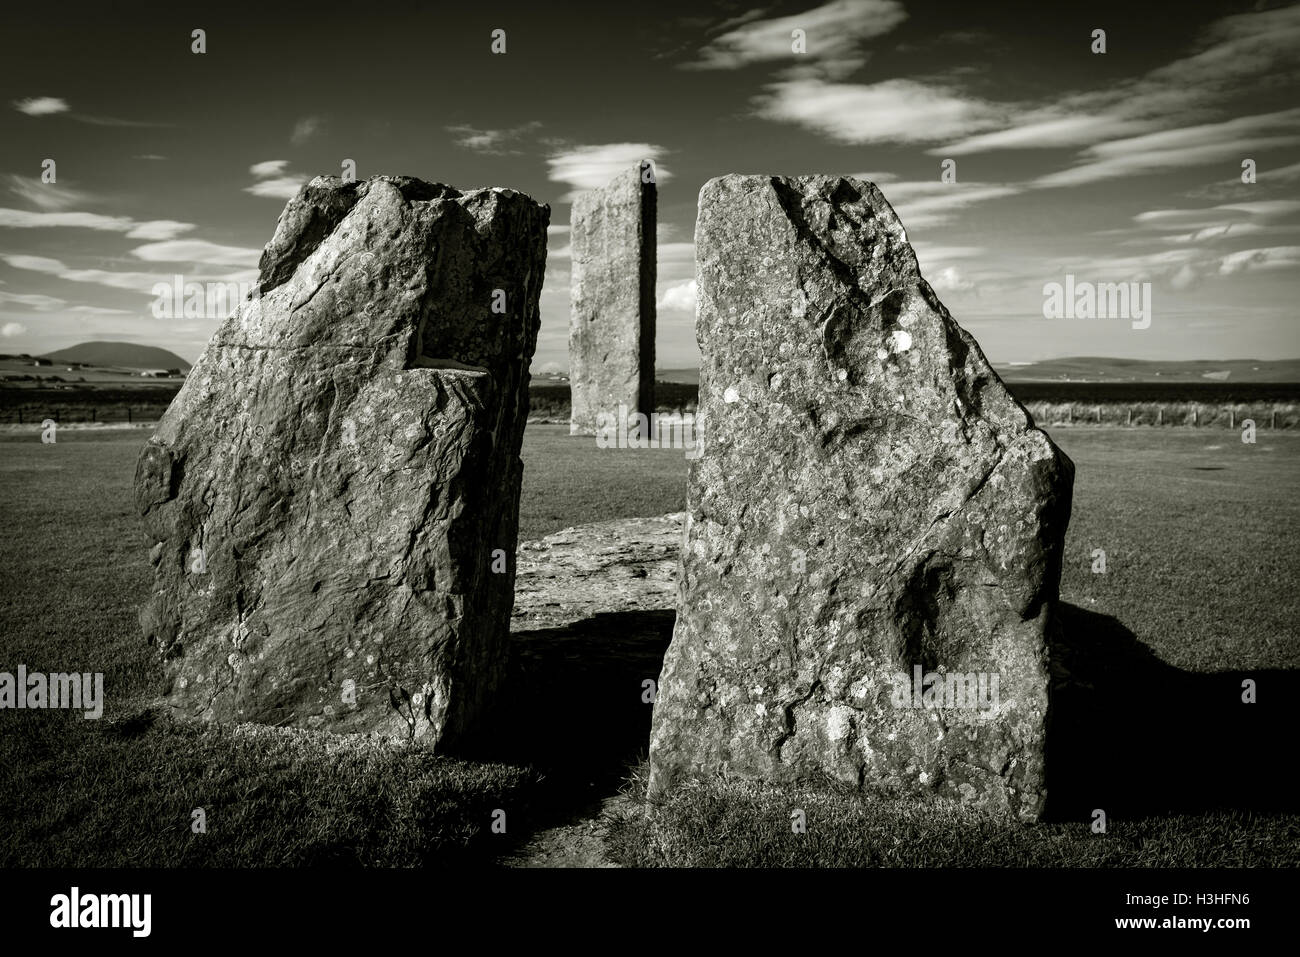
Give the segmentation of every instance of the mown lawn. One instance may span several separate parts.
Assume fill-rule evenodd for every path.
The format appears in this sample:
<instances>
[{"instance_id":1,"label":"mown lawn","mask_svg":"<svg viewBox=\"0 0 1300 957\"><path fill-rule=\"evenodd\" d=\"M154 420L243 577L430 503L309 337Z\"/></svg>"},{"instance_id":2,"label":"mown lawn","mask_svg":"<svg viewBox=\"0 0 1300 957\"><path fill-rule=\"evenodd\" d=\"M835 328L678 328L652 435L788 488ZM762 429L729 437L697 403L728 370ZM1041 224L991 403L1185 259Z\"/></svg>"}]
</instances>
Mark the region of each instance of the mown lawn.
<instances>
[{"instance_id":1,"label":"mown lawn","mask_svg":"<svg viewBox=\"0 0 1300 957\"><path fill-rule=\"evenodd\" d=\"M107 703L103 722L48 712L0 712L0 865L455 865L492 861L555 814L556 792L543 764L452 761L360 739L261 729L192 729L146 711L160 672L134 621L149 584L147 546L129 497L135 458L145 431L64 429L55 445L41 445L36 432L0 434L0 670L104 671ZM1063 588L1077 621L1106 632L1091 645L1102 670L1175 691L1188 709L1203 708L1214 672L1261 672L1261 707L1300 667L1295 539L1300 509L1295 491L1300 436L1262 434L1254 447L1207 431L1074 428L1053 433L1079 467ZM1028 828L827 791L777 791L726 783L683 791L645 815L641 804L643 765L626 785L635 812L618 817L611 832L610 853L631 865L1147 865L1296 864L1300 816L1256 800L1255 775L1286 779L1286 749L1272 755L1268 766L1243 773L1242 760L1259 761L1277 733L1260 723L1263 745L1236 751L1216 739L1202 769L1241 786L1199 801L1200 776L1171 782L1172 792L1144 781L1148 800L1112 814L1107 835L1093 835L1083 816ZM530 538L580 523L684 508L686 464L680 450L603 451L557 427L533 426L526 435L521 534ZM1167 703L1154 693L1153 701L1104 730L1082 768L1137 768L1142 747L1177 755L1178 721L1143 728ZM490 832L496 809L508 811L508 836ZM791 832L791 808L806 811L807 834ZM207 833L190 830L195 808L205 809ZM1107 572L1093 574L1095 549L1105 549ZM1087 777L1069 783L1088 808ZM1096 793L1122 795L1113 779Z\"/></svg>"}]
</instances>

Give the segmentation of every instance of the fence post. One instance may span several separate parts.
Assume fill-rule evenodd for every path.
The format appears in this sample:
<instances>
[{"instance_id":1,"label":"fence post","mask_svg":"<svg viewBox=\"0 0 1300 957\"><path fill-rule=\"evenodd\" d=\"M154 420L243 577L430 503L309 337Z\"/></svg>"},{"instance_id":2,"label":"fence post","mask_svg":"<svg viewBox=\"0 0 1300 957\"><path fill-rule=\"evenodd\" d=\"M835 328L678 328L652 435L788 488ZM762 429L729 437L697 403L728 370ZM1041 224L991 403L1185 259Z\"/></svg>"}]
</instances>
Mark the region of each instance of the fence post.
<instances>
[{"instance_id":1,"label":"fence post","mask_svg":"<svg viewBox=\"0 0 1300 957\"><path fill-rule=\"evenodd\" d=\"M1192 412L1193 410L1193 427L1198 426L1199 422L1199 408L1194 406Z\"/></svg>"},{"instance_id":2,"label":"fence post","mask_svg":"<svg viewBox=\"0 0 1300 957\"><path fill-rule=\"evenodd\" d=\"M1162 407L1158 409L1158 418L1157 425L1163 425L1163 409Z\"/></svg>"},{"instance_id":3,"label":"fence post","mask_svg":"<svg viewBox=\"0 0 1300 957\"><path fill-rule=\"evenodd\" d=\"M1071 403L1067 410L1067 420L1068 424L1072 424L1073 420L1073 408Z\"/></svg>"},{"instance_id":4,"label":"fence post","mask_svg":"<svg viewBox=\"0 0 1300 957\"><path fill-rule=\"evenodd\" d=\"M1270 424L1270 430L1275 429L1276 427L1276 409L1273 409L1271 413Z\"/></svg>"},{"instance_id":5,"label":"fence post","mask_svg":"<svg viewBox=\"0 0 1300 957\"><path fill-rule=\"evenodd\" d=\"M1102 415L1100 405L1096 409L1096 422L1100 425L1102 421Z\"/></svg>"},{"instance_id":6,"label":"fence post","mask_svg":"<svg viewBox=\"0 0 1300 957\"><path fill-rule=\"evenodd\" d=\"M1230 422L1229 429L1235 429L1235 409L1229 409L1230 415Z\"/></svg>"},{"instance_id":7,"label":"fence post","mask_svg":"<svg viewBox=\"0 0 1300 957\"><path fill-rule=\"evenodd\" d=\"M1132 425L1132 409L1130 406L1127 410L1127 425L1130 426Z\"/></svg>"}]
</instances>

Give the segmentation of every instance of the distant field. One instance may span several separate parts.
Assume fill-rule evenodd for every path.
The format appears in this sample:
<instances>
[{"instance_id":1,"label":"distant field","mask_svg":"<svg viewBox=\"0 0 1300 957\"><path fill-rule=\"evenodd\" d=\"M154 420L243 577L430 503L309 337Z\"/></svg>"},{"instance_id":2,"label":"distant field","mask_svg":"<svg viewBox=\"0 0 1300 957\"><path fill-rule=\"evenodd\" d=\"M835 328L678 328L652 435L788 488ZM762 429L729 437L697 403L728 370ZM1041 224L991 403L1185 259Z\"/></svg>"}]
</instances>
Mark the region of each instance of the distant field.
<instances>
[{"instance_id":1,"label":"distant field","mask_svg":"<svg viewBox=\"0 0 1300 957\"><path fill-rule=\"evenodd\" d=\"M1096 421L1099 413L1103 424L1193 424L1202 426L1228 423L1230 410L1236 419L1253 416L1262 428L1276 422L1275 428L1300 428L1300 384L1203 382L1134 383L1130 382L1012 382L1007 385L1043 422ZM157 421L180 388L180 380L160 381L117 375L98 382L0 382L0 423L38 423L48 417L60 422L96 422ZM569 417L570 393L569 384L535 381L530 390L530 416L560 422ZM656 407L663 411L694 411L698 405L698 386L690 383L656 383ZM76 379L80 373L52 373L64 379Z\"/></svg>"},{"instance_id":2,"label":"distant field","mask_svg":"<svg viewBox=\"0 0 1300 957\"><path fill-rule=\"evenodd\" d=\"M1300 863L1300 815L1272 803L1279 788L1291 793L1285 770L1300 649L1300 599L1294 543L1300 528L1300 435L1263 435L1255 446L1193 430L1131 431L1077 427L1052 433L1079 467L1061 591L1072 632L1088 654L1093 684L1118 688L1103 710L1076 722L1084 735L1061 791L1081 803L1064 806L1065 821L1021 830L898 807L867 816L857 797L807 796L815 839L799 846L785 837L789 802L802 794L746 789L690 795L619 825L613 844L620 861L635 864L901 864L1040 863L1087 866ZM36 428L0 435L0 669L105 671L108 706L104 722L85 721L60 713L0 712L0 864L267 865L320 864L406 865L494 861L572 798L545 762L460 762L321 735L188 729L140 713L159 681L159 666L140 638L134 614L149 588L148 546L129 498L135 458L148 430L70 430L43 446ZM683 509L687 463L679 450L598 450L591 439L569 438L563 426L531 426L526 434L522 535L533 538L575 523ZM1243 672L1259 679L1261 699L1245 734L1236 694ZM492 807L512 807L512 843L495 842L486 828ZM1111 831L1101 840L1087 830L1083 806L1111 809ZM190 810L208 810L209 833L200 839L189 831ZM631 737L614 757L634 761L646 741ZM1097 548L1106 552L1107 574L1092 573Z\"/></svg>"}]
</instances>

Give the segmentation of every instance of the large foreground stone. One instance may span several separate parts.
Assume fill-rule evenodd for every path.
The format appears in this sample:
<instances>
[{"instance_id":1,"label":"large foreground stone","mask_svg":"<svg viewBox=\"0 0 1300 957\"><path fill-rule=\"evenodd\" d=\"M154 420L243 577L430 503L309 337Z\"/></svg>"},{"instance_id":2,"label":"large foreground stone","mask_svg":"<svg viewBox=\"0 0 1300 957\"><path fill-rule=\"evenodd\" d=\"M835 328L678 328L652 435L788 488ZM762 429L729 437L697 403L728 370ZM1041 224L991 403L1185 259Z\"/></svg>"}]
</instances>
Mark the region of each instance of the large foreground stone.
<instances>
[{"instance_id":1,"label":"large foreground stone","mask_svg":"<svg viewBox=\"0 0 1300 957\"><path fill-rule=\"evenodd\" d=\"M630 416L654 412L654 349L656 314L656 187L646 165L642 164L619 175L605 187L580 193L573 201L571 219L572 272L569 351L571 402L570 434L596 434L602 414L612 420L624 406Z\"/></svg>"},{"instance_id":2,"label":"large foreground stone","mask_svg":"<svg viewBox=\"0 0 1300 957\"><path fill-rule=\"evenodd\" d=\"M971 337L957 325L922 277L900 221L875 186L848 178L729 176L708 182L701 192L696 237L699 291L697 335L703 356L700 396L707 442L691 469L677 619L654 712L650 755L653 792L717 772L774 782L830 780L892 794L933 793L1036 818L1044 804L1044 741L1048 707L1048 636L1054 617L1074 466L1007 391Z\"/></svg>"},{"instance_id":3,"label":"large foreground stone","mask_svg":"<svg viewBox=\"0 0 1300 957\"><path fill-rule=\"evenodd\" d=\"M136 499L152 539L156 581L140 621L166 663L166 698L177 711L202 719L373 731L449 746L469 730L502 676L510 616L521 468L519 451L527 410L527 369L535 344L549 210L506 188L465 192L408 178L380 177L358 184L321 176L291 199L261 260L261 296L245 302L217 331L141 455L136 475Z\"/></svg>"}]
</instances>

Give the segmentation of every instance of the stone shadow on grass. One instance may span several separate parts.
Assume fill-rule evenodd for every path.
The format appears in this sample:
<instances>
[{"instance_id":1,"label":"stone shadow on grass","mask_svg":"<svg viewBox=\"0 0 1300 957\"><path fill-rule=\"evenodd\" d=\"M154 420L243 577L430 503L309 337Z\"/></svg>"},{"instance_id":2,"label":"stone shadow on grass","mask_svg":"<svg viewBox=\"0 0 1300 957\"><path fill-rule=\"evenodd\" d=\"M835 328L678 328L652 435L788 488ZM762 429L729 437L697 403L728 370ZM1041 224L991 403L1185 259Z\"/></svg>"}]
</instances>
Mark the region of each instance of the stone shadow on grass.
<instances>
[{"instance_id":1,"label":"stone shadow on grass","mask_svg":"<svg viewBox=\"0 0 1300 957\"><path fill-rule=\"evenodd\" d=\"M512 633L508 673L493 714L487 719L475 751L494 760L527 763L555 773L574 771L584 775L619 773L647 747L652 706L647 700L646 680L657 683L674 625L675 613L672 609L601 613L562 627Z\"/></svg>"},{"instance_id":2,"label":"stone shadow on grass","mask_svg":"<svg viewBox=\"0 0 1300 957\"><path fill-rule=\"evenodd\" d=\"M462 752L467 757L536 768L543 773L547 786L543 800L510 819L508 850L512 850L538 830L567 824L598 814L603 799L616 793L625 781L630 767L645 755L648 746L652 705L647 699L646 681L657 682L674 626L675 612L670 609L599 613L566 626L512 633L509 669L494 710Z\"/></svg>"},{"instance_id":3,"label":"stone shadow on grass","mask_svg":"<svg viewBox=\"0 0 1300 957\"><path fill-rule=\"evenodd\" d=\"M1260 669L1191 673L1164 663L1117 619L1062 602L1060 632L1051 645L1053 681L1046 748L1047 820L1091 820L1094 809L1104 809L1108 821L1156 814L1199 813L1213 810L1300 811L1297 789L1289 782L1288 759L1294 740L1293 704L1300 689L1300 671L1278 669ZM1257 704L1242 703L1244 680L1255 681Z\"/></svg>"}]
</instances>

